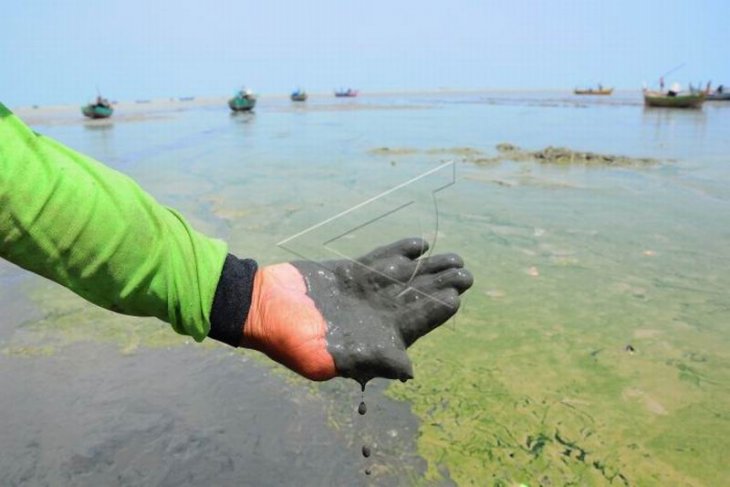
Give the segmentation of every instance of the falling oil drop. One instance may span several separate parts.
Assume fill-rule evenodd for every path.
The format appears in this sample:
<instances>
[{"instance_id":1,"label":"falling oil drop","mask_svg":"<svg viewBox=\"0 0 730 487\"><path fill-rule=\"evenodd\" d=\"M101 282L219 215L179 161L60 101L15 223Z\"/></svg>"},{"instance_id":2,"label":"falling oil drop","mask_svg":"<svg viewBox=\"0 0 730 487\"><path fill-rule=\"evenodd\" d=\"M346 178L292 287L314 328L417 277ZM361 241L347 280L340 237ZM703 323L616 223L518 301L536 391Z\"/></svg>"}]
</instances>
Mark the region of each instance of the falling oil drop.
<instances>
[{"instance_id":1,"label":"falling oil drop","mask_svg":"<svg viewBox=\"0 0 730 487\"><path fill-rule=\"evenodd\" d=\"M367 414L367 406L364 400L365 382L361 382L361 401L358 407L358 412L361 416ZM371 454L371 449L367 445L363 445L361 450L364 458L369 458ZM371 469L366 467L365 471L365 475L370 476L371 474Z\"/></svg>"}]
</instances>

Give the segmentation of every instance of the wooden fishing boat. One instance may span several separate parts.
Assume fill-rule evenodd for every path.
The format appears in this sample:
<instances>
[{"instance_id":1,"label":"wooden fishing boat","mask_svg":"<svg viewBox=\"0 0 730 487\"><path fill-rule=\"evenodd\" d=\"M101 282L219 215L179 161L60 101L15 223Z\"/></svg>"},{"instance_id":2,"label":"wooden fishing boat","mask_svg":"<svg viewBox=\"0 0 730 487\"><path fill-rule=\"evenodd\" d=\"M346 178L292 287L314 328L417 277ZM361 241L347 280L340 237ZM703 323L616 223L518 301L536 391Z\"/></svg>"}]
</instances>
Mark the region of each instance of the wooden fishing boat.
<instances>
[{"instance_id":1,"label":"wooden fishing boat","mask_svg":"<svg viewBox=\"0 0 730 487\"><path fill-rule=\"evenodd\" d=\"M697 93L681 93L671 96L664 93L648 90L644 90L644 97L645 105L649 107L678 108L700 108L705 100L705 95L703 92Z\"/></svg>"},{"instance_id":2,"label":"wooden fishing boat","mask_svg":"<svg viewBox=\"0 0 730 487\"><path fill-rule=\"evenodd\" d=\"M335 92L335 96L338 97L355 97L359 94L358 90L354 90L349 88L346 90L336 90Z\"/></svg>"},{"instance_id":3,"label":"wooden fishing boat","mask_svg":"<svg viewBox=\"0 0 730 487\"><path fill-rule=\"evenodd\" d=\"M81 108L83 115L89 118L96 119L110 118L113 113L113 109L110 103L105 99L98 97L96 102L87 104Z\"/></svg>"},{"instance_id":4,"label":"wooden fishing boat","mask_svg":"<svg viewBox=\"0 0 730 487\"><path fill-rule=\"evenodd\" d=\"M249 90L245 89L238 92L233 98L229 99L228 104L231 110L235 112L246 111L252 111L256 104L256 96Z\"/></svg>"},{"instance_id":5,"label":"wooden fishing boat","mask_svg":"<svg viewBox=\"0 0 730 487\"><path fill-rule=\"evenodd\" d=\"M603 88L595 89L591 88L585 89L577 89L578 88L574 89L574 95L602 95L606 96L612 94L614 90L613 88Z\"/></svg>"},{"instance_id":6,"label":"wooden fishing boat","mask_svg":"<svg viewBox=\"0 0 730 487\"><path fill-rule=\"evenodd\" d=\"M292 101L301 102L306 101L308 97L307 93L303 90L297 89L297 90L291 93L290 97Z\"/></svg>"}]
</instances>

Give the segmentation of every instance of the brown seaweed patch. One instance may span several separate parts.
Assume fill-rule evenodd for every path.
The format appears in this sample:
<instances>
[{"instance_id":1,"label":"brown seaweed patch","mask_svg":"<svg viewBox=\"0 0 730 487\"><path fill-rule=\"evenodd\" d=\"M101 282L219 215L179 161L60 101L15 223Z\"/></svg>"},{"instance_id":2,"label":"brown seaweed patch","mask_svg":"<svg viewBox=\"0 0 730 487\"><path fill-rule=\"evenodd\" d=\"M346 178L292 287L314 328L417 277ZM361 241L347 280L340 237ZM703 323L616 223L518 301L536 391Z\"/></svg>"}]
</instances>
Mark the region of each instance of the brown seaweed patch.
<instances>
[{"instance_id":1,"label":"brown seaweed patch","mask_svg":"<svg viewBox=\"0 0 730 487\"><path fill-rule=\"evenodd\" d=\"M441 155L439 154L454 155L464 157L475 157L480 155L483 153L479 150L474 148L468 147L453 147L449 148L434 148L427 151L428 154Z\"/></svg>"},{"instance_id":2,"label":"brown seaweed patch","mask_svg":"<svg viewBox=\"0 0 730 487\"><path fill-rule=\"evenodd\" d=\"M9 346L2 349L2 353L7 356L28 358L37 357L45 357L53 355L55 351L54 347L49 345L40 346L24 345L19 345L15 346Z\"/></svg>"},{"instance_id":3,"label":"brown seaweed patch","mask_svg":"<svg viewBox=\"0 0 730 487\"><path fill-rule=\"evenodd\" d=\"M216 195L206 198L211 207L211 211L215 216L224 220L233 221L244 218L250 217L255 211L249 208L236 208L227 206L224 198Z\"/></svg>"},{"instance_id":4,"label":"brown seaweed patch","mask_svg":"<svg viewBox=\"0 0 730 487\"><path fill-rule=\"evenodd\" d=\"M563 165L606 166L645 166L660 163L657 159L645 157L639 158L621 155L599 153L587 151L578 151L563 147L550 146L536 151L525 150L514 144L503 142L496 145L497 155L491 157L486 155L478 149L466 146L460 147L440 147L428 149L424 151L407 147L381 147L370 149L367 153L377 156L388 156L392 157L413 155L421 153L429 155L443 155L461 158L462 160L480 165L492 164L507 160L519 162L532 161L544 164Z\"/></svg>"},{"instance_id":5,"label":"brown seaweed patch","mask_svg":"<svg viewBox=\"0 0 730 487\"><path fill-rule=\"evenodd\" d=\"M668 413L665 407L654 398L642 390L635 388L626 388L622 393L622 397L626 400L637 400L642 401L646 410L656 415L667 415Z\"/></svg>"},{"instance_id":6,"label":"brown seaweed patch","mask_svg":"<svg viewBox=\"0 0 730 487\"><path fill-rule=\"evenodd\" d=\"M471 160L473 163L482 165L487 164L491 164L499 162L499 158L478 157Z\"/></svg>"},{"instance_id":7,"label":"brown seaweed patch","mask_svg":"<svg viewBox=\"0 0 730 487\"><path fill-rule=\"evenodd\" d=\"M622 155L604 154L586 151L576 151L568 148L549 146L543 149L535 151L528 151L509 143L505 142L495 145L499 154L496 159L519 161L534 161L547 164L568 165L594 165L617 166L633 166L650 165L658 163L658 159L648 158L636 158Z\"/></svg>"},{"instance_id":8,"label":"brown seaweed patch","mask_svg":"<svg viewBox=\"0 0 730 487\"><path fill-rule=\"evenodd\" d=\"M636 329L633 334L634 337L638 339L645 339L654 338L662 334L662 331L657 329Z\"/></svg>"},{"instance_id":9,"label":"brown seaweed patch","mask_svg":"<svg viewBox=\"0 0 730 487\"><path fill-rule=\"evenodd\" d=\"M500 152L502 153L507 152L512 152L520 150L519 147L512 145L513 144L503 142L496 145L496 149Z\"/></svg>"},{"instance_id":10,"label":"brown seaweed patch","mask_svg":"<svg viewBox=\"0 0 730 487\"><path fill-rule=\"evenodd\" d=\"M423 154L439 156L448 156L457 157L477 163L487 163L495 161L497 159L484 157L483 152L478 149L471 147L439 147L422 150L408 147L390 147L384 146L371 149L367 153L378 156L407 156L417 154Z\"/></svg>"},{"instance_id":11,"label":"brown seaweed patch","mask_svg":"<svg viewBox=\"0 0 730 487\"><path fill-rule=\"evenodd\" d=\"M464 175L464 179L482 182L486 183L490 183L505 187L511 187L516 186L516 183L511 181L484 176L477 174L470 174L465 176Z\"/></svg>"},{"instance_id":12,"label":"brown seaweed patch","mask_svg":"<svg viewBox=\"0 0 730 487\"><path fill-rule=\"evenodd\" d=\"M417 153L419 151L417 149L409 148L396 148L384 147L380 147L369 150L368 153L372 155L383 156L395 156L412 155Z\"/></svg>"}]
</instances>

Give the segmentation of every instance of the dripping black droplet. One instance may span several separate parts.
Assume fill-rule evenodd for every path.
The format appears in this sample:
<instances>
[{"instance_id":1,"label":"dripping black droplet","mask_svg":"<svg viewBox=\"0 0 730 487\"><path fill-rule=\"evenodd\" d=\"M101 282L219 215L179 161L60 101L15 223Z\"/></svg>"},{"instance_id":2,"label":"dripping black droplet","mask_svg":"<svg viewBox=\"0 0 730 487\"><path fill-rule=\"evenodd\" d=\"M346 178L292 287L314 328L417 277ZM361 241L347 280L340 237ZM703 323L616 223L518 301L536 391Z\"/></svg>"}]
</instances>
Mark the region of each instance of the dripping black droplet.
<instances>
[{"instance_id":1,"label":"dripping black droplet","mask_svg":"<svg viewBox=\"0 0 730 487\"><path fill-rule=\"evenodd\" d=\"M367 407L364 401L361 401L358 407L358 413L361 415L365 415L367 412Z\"/></svg>"},{"instance_id":2,"label":"dripping black droplet","mask_svg":"<svg viewBox=\"0 0 730 487\"><path fill-rule=\"evenodd\" d=\"M369 476L370 474L371 476L371 470L372 469L369 468L365 469L365 474Z\"/></svg>"},{"instance_id":3,"label":"dripping black droplet","mask_svg":"<svg viewBox=\"0 0 730 487\"><path fill-rule=\"evenodd\" d=\"M362 448L362 455L366 458L370 457L371 453L371 448L365 445Z\"/></svg>"}]
</instances>

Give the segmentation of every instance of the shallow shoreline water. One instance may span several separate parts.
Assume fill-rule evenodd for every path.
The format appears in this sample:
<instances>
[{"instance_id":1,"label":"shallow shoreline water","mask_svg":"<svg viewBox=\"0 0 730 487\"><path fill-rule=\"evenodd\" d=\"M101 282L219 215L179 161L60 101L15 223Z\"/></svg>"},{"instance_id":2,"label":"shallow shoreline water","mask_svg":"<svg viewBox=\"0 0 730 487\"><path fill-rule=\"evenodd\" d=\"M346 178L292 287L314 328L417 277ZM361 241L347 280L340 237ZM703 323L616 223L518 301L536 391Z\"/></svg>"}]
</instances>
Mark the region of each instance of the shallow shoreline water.
<instances>
[{"instance_id":1,"label":"shallow shoreline water","mask_svg":"<svg viewBox=\"0 0 730 487\"><path fill-rule=\"evenodd\" d=\"M392 401L383 395L384 382L376 381L365 393L371 407L370 418L362 419L356 412L362 394L356 382L339 379L317 386L273 365L254 352L235 350L210 341L202 346L175 334L156 320L119 317L85 303L50 283L38 281L32 298L43 301L44 318L20 323L0 345L0 404L5 414L0 433L8 446L0 457L0 479L4 485L95 485L120 483L126 485L198 485L211 482L218 485L366 485L363 472L366 467L373 470L372 479L381 485L400 485L425 473L425 463L414 451L418 424L406 402ZM374 456L364 463L360 451L363 440L374 445ZM22 273L20 279L41 281ZM22 272L10 267L5 273ZM450 485L447 478L437 484ZM3 332L9 324L3 320Z\"/></svg>"},{"instance_id":2,"label":"shallow shoreline water","mask_svg":"<svg viewBox=\"0 0 730 487\"><path fill-rule=\"evenodd\" d=\"M151 104L147 119L130 112L103 124L88 124L70 111L35 120L33 127L132 176L159 200L180 210L199 230L225 239L235 254L255 257L263 264L295 258L275 243L452 159L456 162L456 183L433 198L431 192L442 175L380 201L371 212L383 212L406 196L416 202L408 212L398 213L338 243L337 250L355 256L389 240L417 234L436 241L436 251L459 251L476 277L458 318L412 347L416 379L390 385L386 394L409 403L420 420L417 443L422 460L403 454L409 474L435 482L547 485L719 485L725 478L723 453L730 444L730 367L727 293L730 288L730 139L730 105L707 104L702 111L644 110L637 92L599 100L554 93L401 94L336 102L325 97L297 107L282 99L261 99L255 114L236 116L214 103L177 109ZM123 355L164 343L180 361L192 345L169 343L164 327L151 332L138 322L81 306L74 296L34 280L18 294L7 265L0 266L1 299L12 311L3 321L1 358L14 364L12 380L23 381L35 363L52 362L81 343L117 344ZM657 159L656 165L623 167L546 165L530 160L472 164L475 152L488 159L498 155L495 145L506 141L532 152L554 145L581 151ZM314 235L296 242L312 259L327 256ZM358 420L359 389L353 382L350 412ZM355 440L349 460L363 467L359 440ZM212 380L216 371L214 366L201 366L197 373ZM368 418L376 416L377 399L368 399ZM31 301L11 307L20 294ZM374 484L386 473L373 469ZM10 404L21 422L25 412ZM194 351L204 357L219 350ZM81 365L93 359L80 354ZM339 405L336 393L329 404Z\"/></svg>"}]
</instances>

